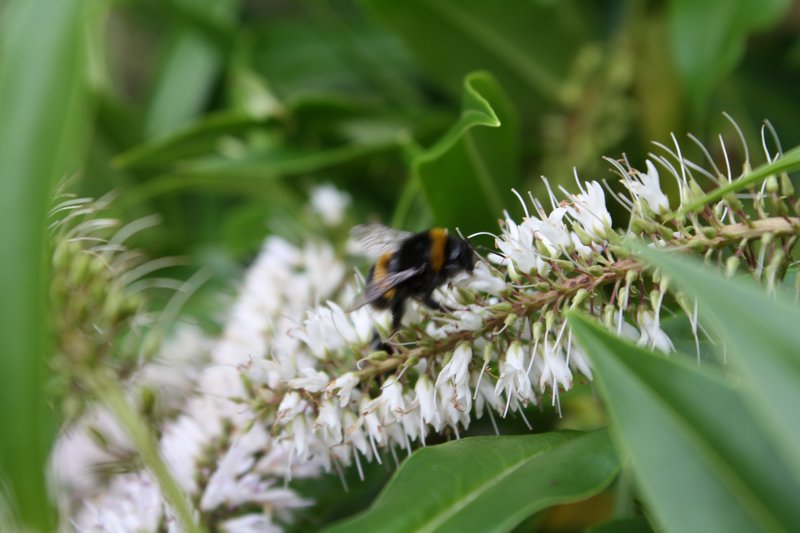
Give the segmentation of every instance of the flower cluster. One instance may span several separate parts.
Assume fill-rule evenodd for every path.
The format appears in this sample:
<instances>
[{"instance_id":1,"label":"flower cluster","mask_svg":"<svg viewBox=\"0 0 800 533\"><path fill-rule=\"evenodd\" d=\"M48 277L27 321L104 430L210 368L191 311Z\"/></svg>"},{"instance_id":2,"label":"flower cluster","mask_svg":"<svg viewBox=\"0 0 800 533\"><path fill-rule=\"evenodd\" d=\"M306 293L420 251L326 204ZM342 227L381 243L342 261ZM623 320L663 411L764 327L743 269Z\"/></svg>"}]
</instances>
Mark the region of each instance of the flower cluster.
<instances>
[{"instance_id":1,"label":"flower cluster","mask_svg":"<svg viewBox=\"0 0 800 533\"><path fill-rule=\"evenodd\" d=\"M684 159L678 143L645 161L645 172L634 169L625 158L609 161L622 187L596 181L578 182L577 192L555 191L545 179L546 201L518 195L525 214L520 221L505 214L491 252L477 264L474 272L438 289L436 297L451 309L444 313L410 303L401 330L389 336L389 315L366 307L346 313L358 290L331 244L312 241L299 246L271 236L245 278L220 339L180 340L185 350L208 351L208 363L195 373L177 415L160 420L160 449L173 476L206 524L224 531L265 531L291 520L292 511L312 503L286 485L288 481L354 466L361 473L364 460L381 462L425 444L431 434L458 437L485 414L497 428L497 419L515 413L527 423L526 408L545 402L560 409L559 393L593 377L585 351L575 344L564 317L566 310L579 309L592 315L611 330L646 347L668 353L675 349L662 324L663 309L683 310L696 337L701 334L692 297L675 291L664 276L647 270L623 244L632 236L656 246L700 251L731 275L741 266L771 287L777 286L800 226L790 182L779 176L746 193L750 207L734 194L703 203L703 186L717 187L745 179L751 171L749 158L735 177L729 161L723 174L709 155L706 166ZM176 522L147 469L133 467L81 489L83 503L73 522L81 530L112 528L154 530ZM324 190L312 197L313 209L328 223L337 224L347 203L338 191ZM131 450L109 419L102 430L107 449ZM625 230L615 224L607 203L611 197L628 211ZM681 204L672 206L664 190L665 178L676 182ZM91 440L86 421L73 447L88 446ZM380 332L392 352L374 350L373 334ZM80 475L74 471L60 476L77 488ZM142 381L155 374L146 367L138 375ZM72 449L63 457L88 456ZM162 345L163 359L172 349L169 343ZM68 462L56 453L56 467ZM101 461L89 456L86 468ZM768 162L777 157L764 147Z\"/></svg>"}]
</instances>

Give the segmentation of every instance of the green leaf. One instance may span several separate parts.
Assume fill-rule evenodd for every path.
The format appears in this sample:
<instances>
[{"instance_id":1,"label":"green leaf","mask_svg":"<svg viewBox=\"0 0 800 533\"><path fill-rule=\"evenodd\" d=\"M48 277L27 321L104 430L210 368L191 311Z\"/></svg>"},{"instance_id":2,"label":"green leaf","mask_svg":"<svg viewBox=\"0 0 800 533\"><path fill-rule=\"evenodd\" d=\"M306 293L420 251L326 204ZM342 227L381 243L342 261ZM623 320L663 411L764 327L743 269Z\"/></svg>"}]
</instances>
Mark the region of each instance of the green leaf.
<instances>
[{"instance_id":1,"label":"green leaf","mask_svg":"<svg viewBox=\"0 0 800 533\"><path fill-rule=\"evenodd\" d=\"M330 31L322 25L312 24L305 18L287 16L275 17L255 27L251 66L268 80L278 96L287 101L316 96L340 94L376 102L382 98L381 92L373 90L374 80L369 78L382 75L377 69L361 67L351 54L343 52L353 47L347 42L352 37L341 31ZM367 33L361 30L358 34L359 47L368 47L371 54L383 62L382 71L388 65L394 68L394 75L398 72L407 77L396 57L397 52L384 34L377 32ZM378 89L384 89L384 81ZM309 6L314 12L315 6Z\"/></svg>"},{"instance_id":2,"label":"green leaf","mask_svg":"<svg viewBox=\"0 0 800 533\"><path fill-rule=\"evenodd\" d=\"M136 168L173 163L177 160L193 156L203 155L214 151L220 138L225 135L240 135L251 129L263 124L263 120L239 110L231 110L207 114L191 125L181 128L171 134L138 145L115 157L113 162L116 167L123 169Z\"/></svg>"},{"instance_id":3,"label":"green leaf","mask_svg":"<svg viewBox=\"0 0 800 533\"><path fill-rule=\"evenodd\" d=\"M144 115L144 138L158 137L174 131L178 128L184 126L205 107L222 63L222 50L199 29L185 23L184 19L178 19L179 23L172 29L168 43L162 57L160 71L156 77L149 104ZM193 0L186 0L177 3L189 4L210 20L228 21L232 19L236 9L236 3L228 0L199 1Z\"/></svg>"},{"instance_id":4,"label":"green leaf","mask_svg":"<svg viewBox=\"0 0 800 533\"><path fill-rule=\"evenodd\" d=\"M613 423L614 433L621 448L629 456L638 482L659 524L668 531L773 531L800 527L800 508L795 504L800 488L777 455L772 444L760 428L738 390L718 375L683 359L669 359L652 353L621 339L582 314L570 313L568 319L574 335L589 355Z\"/></svg>"},{"instance_id":5,"label":"green leaf","mask_svg":"<svg viewBox=\"0 0 800 533\"><path fill-rule=\"evenodd\" d=\"M589 9L579 11L572 2L527 2L464 0L453 2L422 0L362 0L365 7L381 22L399 35L431 77L456 96L460 90L462 80L469 72L482 69L492 72L508 90L525 117L537 117L547 108L566 99L562 85L567 76L576 50L589 34L588 29L595 20Z\"/></svg>"},{"instance_id":6,"label":"green leaf","mask_svg":"<svg viewBox=\"0 0 800 533\"><path fill-rule=\"evenodd\" d=\"M600 491L612 481L619 468L619 462L614 453L606 432L602 430L594 433L558 432L536 435L497 437L474 437L418 450L401 467L367 512L333 527L328 532L365 531L488 531L508 531L531 514L553 505L582 500Z\"/></svg>"},{"instance_id":7,"label":"green leaf","mask_svg":"<svg viewBox=\"0 0 800 533\"><path fill-rule=\"evenodd\" d=\"M669 16L672 49L679 72L695 106L698 110L707 104L707 99L718 83L733 71L743 54L747 37L756 30L765 28L778 21L791 2L787 0L672 0Z\"/></svg>"},{"instance_id":8,"label":"green leaf","mask_svg":"<svg viewBox=\"0 0 800 533\"><path fill-rule=\"evenodd\" d=\"M645 519L641 517L629 517L612 520L587 530L587 533L651 533L653 530Z\"/></svg>"},{"instance_id":9,"label":"green leaf","mask_svg":"<svg viewBox=\"0 0 800 533\"><path fill-rule=\"evenodd\" d=\"M769 440L773 441L796 480L800 480L800 408L800 363L800 308L780 296L769 297L761 290L743 280L726 280L718 272L703 268L693 259L638 247L638 251L648 261L662 269L684 293L697 299L700 317L709 323L724 340L718 343L718 349L725 352L730 365L741 385L742 392L747 404L758 417L758 422Z\"/></svg>"},{"instance_id":10,"label":"green leaf","mask_svg":"<svg viewBox=\"0 0 800 533\"><path fill-rule=\"evenodd\" d=\"M84 157L91 109L88 86L86 40L98 30L88 23L101 18L89 16L93 9L103 9L104 4L79 0L18 0L4 4L0 30L0 118L0 247L4 252L0 290L3 300L0 310L0 483L7 487L23 524L32 530L50 531L54 530L45 480L45 463L53 431L44 393L45 365L49 350L45 297L48 278L46 271L46 218L54 181L78 169L77 163Z\"/></svg>"},{"instance_id":11,"label":"green leaf","mask_svg":"<svg viewBox=\"0 0 800 533\"><path fill-rule=\"evenodd\" d=\"M467 233L489 227L494 227L503 210L514 200L510 189L516 184L519 173L519 127L517 114L512 104L493 76L485 72L476 72L466 76L461 115L457 121L435 145L415 157L413 164L413 170L438 224L451 228L460 227Z\"/></svg>"},{"instance_id":12,"label":"green leaf","mask_svg":"<svg viewBox=\"0 0 800 533\"><path fill-rule=\"evenodd\" d=\"M177 172L182 176L198 177L251 178L272 178L313 172L395 148L405 141L401 138L393 138L372 143L355 143L324 149L307 149L296 147L280 147L238 158L211 157L189 162L178 167Z\"/></svg>"},{"instance_id":13,"label":"green leaf","mask_svg":"<svg viewBox=\"0 0 800 533\"><path fill-rule=\"evenodd\" d=\"M252 193L255 189L264 188L264 181L317 172L396 148L405 140L394 139L388 141L369 144L350 144L323 150L316 150L284 147L239 158L210 157L189 161L176 167L173 173L160 175L126 191L126 194L118 199L117 205L133 205L155 197L187 189L225 191L232 193Z\"/></svg>"}]
</instances>

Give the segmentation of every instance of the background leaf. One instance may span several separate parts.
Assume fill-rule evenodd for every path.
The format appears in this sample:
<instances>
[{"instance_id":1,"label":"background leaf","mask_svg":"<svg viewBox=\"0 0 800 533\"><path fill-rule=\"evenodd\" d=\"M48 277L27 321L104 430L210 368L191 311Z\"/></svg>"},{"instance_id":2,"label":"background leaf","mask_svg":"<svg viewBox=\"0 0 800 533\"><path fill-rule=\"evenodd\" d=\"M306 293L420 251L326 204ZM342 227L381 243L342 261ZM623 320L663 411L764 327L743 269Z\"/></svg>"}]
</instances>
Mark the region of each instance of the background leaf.
<instances>
[{"instance_id":1,"label":"background leaf","mask_svg":"<svg viewBox=\"0 0 800 533\"><path fill-rule=\"evenodd\" d=\"M536 117L548 106L563 99L561 82L565 79L578 45L588 36L587 26L595 19L588 9L579 15L573 2L554 4L543 2L484 2L477 0L450 2L419 0L396 2L389 0L364 0L363 4L383 24L397 33L429 75L451 94L459 94L462 79L471 71L486 69L497 77L526 116Z\"/></svg>"},{"instance_id":2,"label":"background leaf","mask_svg":"<svg viewBox=\"0 0 800 533\"><path fill-rule=\"evenodd\" d=\"M145 137L156 137L171 133L177 128L185 125L204 109L213 89L216 77L222 66L223 51L187 17L174 16L165 48L161 56L160 72L155 76L149 103L145 112L143 128ZM174 4L173 9L192 11L192 19L199 17L222 24L233 22L237 2L229 0L171 0L166 4Z\"/></svg>"},{"instance_id":3,"label":"background leaf","mask_svg":"<svg viewBox=\"0 0 800 533\"><path fill-rule=\"evenodd\" d=\"M791 476L736 389L718 376L682 359L668 359L623 341L587 317L573 312L568 319L575 336L590 356L621 448L629 455L638 482L659 524L670 531L760 531L790 529L800 524L800 512L795 501L800 486Z\"/></svg>"},{"instance_id":4,"label":"background leaf","mask_svg":"<svg viewBox=\"0 0 800 533\"><path fill-rule=\"evenodd\" d=\"M755 31L767 27L779 18L791 3L787 0L672 0L669 16L671 44L679 72L697 110L701 110L716 85L734 69L744 53L746 38Z\"/></svg>"},{"instance_id":5,"label":"background leaf","mask_svg":"<svg viewBox=\"0 0 800 533\"><path fill-rule=\"evenodd\" d=\"M519 126L516 110L493 76L486 72L476 72L467 76L464 82L464 92L461 116L445 135L432 147L414 158L413 169L437 224L452 228L460 227L467 233L494 226L503 209L508 207L513 199L510 189L515 185L519 172Z\"/></svg>"},{"instance_id":6,"label":"background leaf","mask_svg":"<svg viewBox=\"0 0 800 533\"><path fill-rule=\"evenodd\" d=\"M405 462L367 512L335 526L327 531L508 531L532 513L556 504L584 499L600 491L611 482L619 468L619 462L614 453L606 432L602 430L594 433L558 432L536 435L470 438L419 450Z\"/></svg>"},{"instance_id":7,"label":"background leaf","mask_svg":"<svg viewBox=\"0 0 800 533\"><path fill-rule=\"evenodd\" d=\"M104 5L78 0L66 0L53 3L46 0L20 1L5 4L0 35L0 115L3 125L0 132L0 247L6 255L0 280L0 289L4 302L0 309L0 470L25 526L49 532L53 527L45 483L45 464L53 429L46 407L44 388L48 330L45 310L46 274L46 219L54 180L75 169L85 151L86 136L91 114L88 86L86 39L92 30L87 23L92 9L102 9Z\"/></svg>"}]
</instances>

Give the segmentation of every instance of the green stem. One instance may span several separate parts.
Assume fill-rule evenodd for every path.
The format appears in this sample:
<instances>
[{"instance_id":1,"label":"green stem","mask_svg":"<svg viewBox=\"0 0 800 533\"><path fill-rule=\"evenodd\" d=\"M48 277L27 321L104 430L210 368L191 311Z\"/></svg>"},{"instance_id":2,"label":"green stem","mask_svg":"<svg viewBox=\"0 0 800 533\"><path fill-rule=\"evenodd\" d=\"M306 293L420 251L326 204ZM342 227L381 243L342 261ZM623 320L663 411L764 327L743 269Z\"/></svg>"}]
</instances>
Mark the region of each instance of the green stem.
<instances>
[{"instance_id":1,"label":"green stem","mask_svg":"<svg viewBox=\"0 0 800 533\"><path fill-rule=\"evenodd\" d=\"M721 199L728 194L735 193L755 185L771 175L779 175L784 172L791 172L800 169L800 147L796 147L770 163L759 166L746 176L735 180L728 184L717 188L682 207L676 214L668 216L667 218L677 218L699 210L703 207Z\"/></svg>"},{"instance_id":2,"label":"green stem","mask_svg":"<svg viewBox=\"0 0 800 533\"><path fill-rule=\"evenodd\" d=\"M158 481L163 495L188 533L204 533L204 528L196 522L194 513L185 494L174 479L159 452L156 441L141 416L131 407L117 381L102 372L97 372L86 380L98 400L112 411L117 421L124 429L131 439L143 462Z\"/></svg>"}]
</instances>

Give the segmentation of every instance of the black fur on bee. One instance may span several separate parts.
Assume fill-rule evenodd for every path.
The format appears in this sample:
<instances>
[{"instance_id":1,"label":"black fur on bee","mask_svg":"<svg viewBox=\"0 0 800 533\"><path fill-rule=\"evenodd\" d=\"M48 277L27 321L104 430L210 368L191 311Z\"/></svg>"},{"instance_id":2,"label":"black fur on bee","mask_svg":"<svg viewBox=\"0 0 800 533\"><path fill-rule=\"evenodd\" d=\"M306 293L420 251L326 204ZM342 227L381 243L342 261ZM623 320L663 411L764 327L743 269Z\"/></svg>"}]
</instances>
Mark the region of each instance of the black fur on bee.
<instances>
[{"instance_id":1,"label":"black fur on bee","mask_svg":"<svg viewBox=\"0 0 800 533\"><path fill-rule=\"evenodd\" d=\"M367 252L372 252L377 258L367 277L365 289L352 305L351 310L367 305L391 311L393 332L398 329L402 320L407 300L412 297L432 309L443 310L443 306L432 297L432 292L456 274L464 271L471 273L477 260L476 254L468 242L458 237L450 235L446 229L434 228L418 233L404 232L376 224L357 226L351 231L352 240Z\"/></svg>"}]
</instances>

